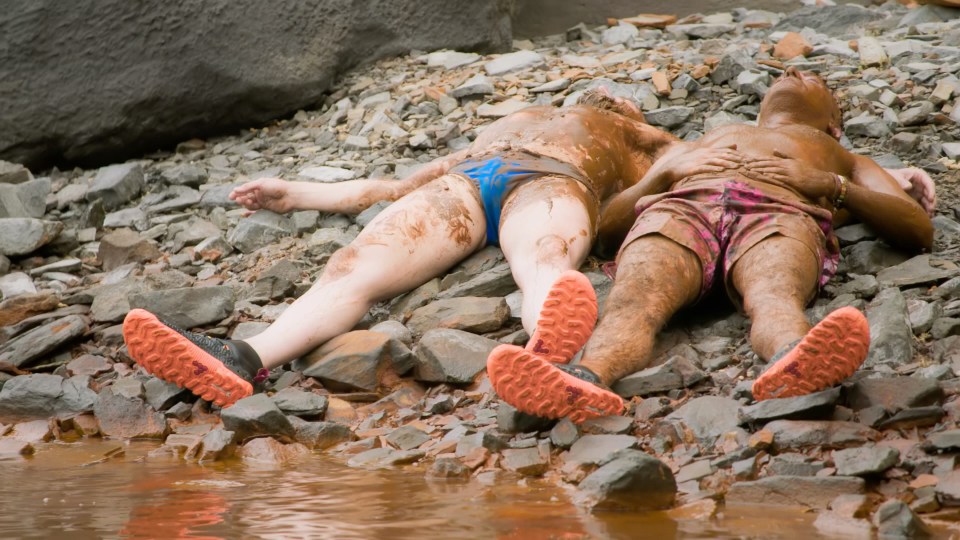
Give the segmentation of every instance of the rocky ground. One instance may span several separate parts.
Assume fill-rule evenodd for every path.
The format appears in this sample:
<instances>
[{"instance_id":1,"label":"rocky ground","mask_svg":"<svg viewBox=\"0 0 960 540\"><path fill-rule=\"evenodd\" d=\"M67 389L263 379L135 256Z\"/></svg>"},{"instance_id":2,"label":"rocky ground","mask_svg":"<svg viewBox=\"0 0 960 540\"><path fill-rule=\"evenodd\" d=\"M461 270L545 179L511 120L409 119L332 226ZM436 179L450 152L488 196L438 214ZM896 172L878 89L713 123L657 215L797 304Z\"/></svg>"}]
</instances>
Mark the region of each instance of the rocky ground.
<instances>
[{"instance_id":1,"label":"rocky ground","mask_svg":"<svg viewBox=\"0 0 960 540\"><path fill-rule=\"evenodd\" d=\"M29 455L55 437L155 438L164 441L154 457L206 461L239 456L245 460L285 461L317 449L331 452L358 467L417 466L428 475L442 477L539 476L577 486L577 502L596 509L674 506L681 515L712 517L720 504L802 504L818 511L817 525L834 532L915 534L928 524L960 522L960 472L953 472L960 452L960 295L960 128L960 18L944 8L907 9L893 3L879 7L810 7L789 15L741 10L675 21L649 17L515 44L515 53L487 57L457 52L417 53L379 63L349 75L319 109L227 138L183 141L176 150L94 170L50 171L36 178L18 165L0 165L0 385L0 455ZM812 321L845 304L867 311L873 343L866 366L844 386L805 397L753 403L749 385L763 367L747 346L747 321L718 297L685 314L664 334L655 366L625 378L613 388L629 401L628 414L575 425L524 416L496 399L483 372L487 354L498 342L525 343L519 321L519 294L499 249L489 246L441 277L372 310L357 328L271 375L269 389L222 411L141 371L126 354L119 325L127 310L140 306L216 336L246 337L261 331L313 282L331 253L349 242L386 203L352 217L305 212L284 216L262 211L247 218L225 198L233 186L264 175L321 182L405 174L438 156L467 145L491 120L532 104L570 104L584 90L601 84L642 101L649 121L689 140L718 125L755 120L760 97L776 75L789 64L821 73L837 91L845 109L845 145L889 167L923 166L938 183L935 251L911 258L888 247L863 225L841 227L842 270L808 312ZM612 285L591 259L585 269L603 301Z\"/></svg>"}]
</instances>

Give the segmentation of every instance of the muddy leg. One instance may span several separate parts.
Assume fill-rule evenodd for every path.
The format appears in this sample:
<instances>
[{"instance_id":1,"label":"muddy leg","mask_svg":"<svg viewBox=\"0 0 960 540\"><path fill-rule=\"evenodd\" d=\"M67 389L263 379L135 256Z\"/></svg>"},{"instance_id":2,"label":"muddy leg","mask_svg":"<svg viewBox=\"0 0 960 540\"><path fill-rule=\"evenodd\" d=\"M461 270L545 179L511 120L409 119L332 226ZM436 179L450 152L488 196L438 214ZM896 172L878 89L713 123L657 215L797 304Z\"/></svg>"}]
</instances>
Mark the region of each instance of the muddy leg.
<instances>
[{"instance_id":1,"label":"muddy leg","mask_svg":"<svg viewBox=\"0 0 960 540\"><path fill-rule=\"evenodd\" d=\"M697 299L702 285L702 273L700 260L693 252L665 237L658 235L648 235L640 238L628 245L620 255L615 283L606 304L605 312L587 346L580 364L596 373L604 384L611 385L618 380L647 366L657 333L677 310Z\"/></svg>"},{"instance_id":2,"label":"muddy leg","mask_svg":"<svg viewBox=\"0 0 960 540\"><path fill-rule=\"evenodd\" d=\"M760 241L741 256L732 268L732 284L743 297L744 308L752 323L750 340L754 350L763 360L768 360L783 347L800 339L811 329L804 313L804 307L816 289L819 273L817 257L801 242L792 238L776 235Z\"/></svg>"},{"instance_id":3,"label":"muddy leg","mask_svg":"<svg viewBox=\"0 0 960 540\"><path fill-rule=\"evenodd\" d=\"M561 178L544 178L518 188L504 209L500 232L501 246L509 263L515 280L523 293L522 322L526 331L532 336L543 304L552 285L563 271L579 269L589 251L593 238L593 225L596 213L582 184L574 180Z\"/></svg>"},{"instance_id":4,"label":"muddy leg","mask_svg":"<svg viewBox=\"0 0 960 540\"><path fill-rule=\"evenodd\" d=\"M350 245L336 252L330 259L318 281L285 311L281 317L263 332L246 341L259 355L265 367L270 368L286 363L315 348L335 336L351 330L375 302L406 292L443 272L483 245L485 238L485 219L475 185L460 177L448 175L431 182L399 200L379 214Z\"/></svg>"}]
</instances>

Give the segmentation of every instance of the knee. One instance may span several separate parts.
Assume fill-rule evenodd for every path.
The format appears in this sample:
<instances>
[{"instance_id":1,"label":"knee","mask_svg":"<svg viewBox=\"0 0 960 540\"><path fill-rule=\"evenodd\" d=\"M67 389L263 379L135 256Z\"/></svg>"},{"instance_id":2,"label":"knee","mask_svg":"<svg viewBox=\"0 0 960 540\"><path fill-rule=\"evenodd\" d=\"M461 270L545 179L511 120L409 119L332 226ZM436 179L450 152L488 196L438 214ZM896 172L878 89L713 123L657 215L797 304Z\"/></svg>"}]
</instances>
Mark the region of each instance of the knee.
<instances>
[{"instance_id":1,"label":"knee","mask_svg":"<svg viewBox=\"0 0 960 540\"><path fill-rule=\"evenodd\" d=\"M537 263L552 263L562 261L569 260L571 247L568 241L557 235L547 235L540 238L535 244L536 250L535 254Z\"/></svg>"},{"instance_id":2,"label":"knee","mask_svg":"<svg viewBox=\"0 0 960 540\"><path fill-rule=\"evenodd\" d=\"M358 248L352 245L348 245L338 250L331 255L326 264L323 275L324 280L329 281L333 281L348 275L352 273L356 267L359 253Z\"/></svg>"}]
</instances>

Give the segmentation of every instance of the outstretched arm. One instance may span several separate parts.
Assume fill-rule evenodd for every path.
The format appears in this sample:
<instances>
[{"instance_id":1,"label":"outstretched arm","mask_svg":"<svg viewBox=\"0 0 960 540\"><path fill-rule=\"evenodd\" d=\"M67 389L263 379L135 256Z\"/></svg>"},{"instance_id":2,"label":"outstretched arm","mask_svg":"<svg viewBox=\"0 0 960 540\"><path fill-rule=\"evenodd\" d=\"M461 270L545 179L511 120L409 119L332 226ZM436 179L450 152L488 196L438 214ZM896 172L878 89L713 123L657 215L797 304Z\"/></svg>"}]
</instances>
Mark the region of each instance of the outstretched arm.
<instances>
[{"instance_id":1,"label":"outstretched arm","mask_svg":"<svg viewBox=\"0 0 960 540\"><path fill-rule=\"evenodd\" d=\"M910 251L931 250L933 242L933 228L932 223L924 208L901 188L897 180L869 158L862 156L853 156L852 178L843 204L850 212L896 247Z\"/></svg>"},{"instance_id":2,"label":"outstretched arm","mask_svg":"<svg viewBox=\"0 0 960 540\"><path fill-rule=\"evenodd\" d=\"M266 178L245 183L232 191L229 198L249 210L266 209L280 213L298 210L317 210L325 212L356 214L383 200L394 201L428 182L441 176L466 156L466 151L459 151L433 161L405 179L397 180L359 179L333 183L320 183L296 181L286 181L274 178Z\"/></svg>"},{"instance_id":3,"label":"outstretched arm","mask_svg":"<svg viewBox=\"0 0 960 540\"><path fill-rule=\"evenodd\" d=\"M678 181L697 174L712 173L739 167L743 160L743 156L737 152L735 146L719 148L697 148L695 143L678 142L671 145L654 163L640 181L609 200L602 208L597 240L597 252L603 256L610 257L614 255L636 219L635 206L642 197L667 191Z\"/></svg>"}]
</instances>

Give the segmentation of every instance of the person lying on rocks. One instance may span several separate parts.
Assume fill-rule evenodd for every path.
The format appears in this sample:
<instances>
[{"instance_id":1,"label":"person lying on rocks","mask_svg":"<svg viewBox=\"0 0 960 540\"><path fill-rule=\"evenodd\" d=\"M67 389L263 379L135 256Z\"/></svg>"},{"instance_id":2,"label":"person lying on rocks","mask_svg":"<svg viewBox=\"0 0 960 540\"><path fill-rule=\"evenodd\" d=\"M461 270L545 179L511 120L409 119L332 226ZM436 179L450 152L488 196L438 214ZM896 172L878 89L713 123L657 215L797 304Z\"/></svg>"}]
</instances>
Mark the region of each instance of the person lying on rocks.
<instances>
[{"instance_id":1,"label":"person lying on rocks","mask_svg":"<svg viewBox=\"0 0 960 540\"><path fill-rule=\"evenodd\" d=\"M803 310L838 268L839 248L830 223L834 213L843 208L898 248L914 252L931 249L934 231L927 211L889 174L869 158L848 152L839 144L842 116L837 102L821 78L789 67L763 97L757 126L735 125L717 128L695 142L678 143L660 157L641 181L613 199L602 219L600 241L612 246L627 234L617 256L617 274L603 316L585 348L579 365L562 367L530 350L501 344L488 357L488 374L498 396L522 412L549 418L568 417L576 422L622 412L625 403L607 386L649 365L656 334L679 309L694 303L714 286L721 286L752 321L750 342L757 355L772 365L751 386L756 400L809 394L834 385L851 375L865 360L869 345L869 326L862 312L851 307L838 308L811 329ZM738 166L717 166L713 172L699 172L717 149L735 149L742 157ZM596 302L591 290L580 299L581 303ZM924 201L923 179L917 197Z\"/></svg>"},{"instance_id":2,"label":"person lying on rocks","mask_svg":"<svg viewBox=\"0 0 960 540\"><path fill-rule=\"evenodd\" d=\"M486 245L499 244L523 293L522 324L532 337L529 348L549 357L567 358L581 348L597 320L596 305L584 310L565 299L593 289L583 275L572 271L582 264L595 238L601 202L640 180L655 160L676 138L646 124L639 108L627 99L615 98L605 91L587 92L578 105L566 108L530 107L490 124L468 148L436 160L404 180L360 180L323 184L264 179L239 186L230 197L249 210L267 209L277 212L299 210L357 213L382 200L396 200L370 223L352 243L333 254L315 284L262 333L242 341L217 339L179 329L144 310L134 309L124 318L123 333L130 356L148 371L225 408L253 392L253 383L263 381L269 370L293 360L354 327L375 303L403 294L437 276ZM582 327L582 339L562 340L553 330L562 327L569 334ZM547 298L551 289L564 300Z\"/></svg>"}]
</instances>

